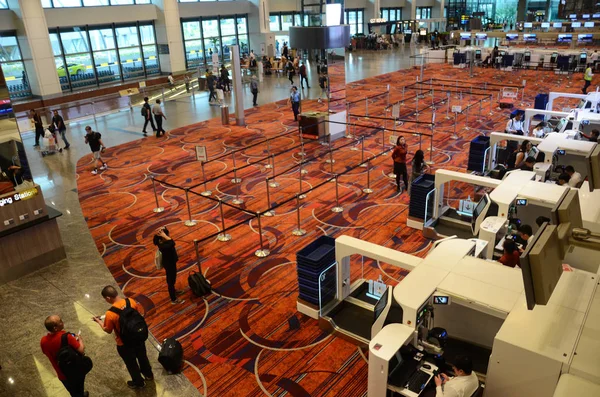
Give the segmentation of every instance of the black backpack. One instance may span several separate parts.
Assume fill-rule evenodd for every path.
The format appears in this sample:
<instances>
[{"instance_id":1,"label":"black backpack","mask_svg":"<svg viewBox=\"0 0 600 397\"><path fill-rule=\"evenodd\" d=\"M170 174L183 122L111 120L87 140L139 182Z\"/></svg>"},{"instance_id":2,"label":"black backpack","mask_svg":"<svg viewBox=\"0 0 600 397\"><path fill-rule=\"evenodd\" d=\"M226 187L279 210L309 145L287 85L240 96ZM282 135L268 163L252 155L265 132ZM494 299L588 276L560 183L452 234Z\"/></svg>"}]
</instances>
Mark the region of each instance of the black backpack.
<instances>
[{"instance_id":1,"label":"black backpack","mask_svg":"<svg viewBox=\"0 0 600 397\"><path fill-rule=\"evenodd\" d=\"M119 322L120 330L119 334L122 340L125 345L132 345L144 343L148 337L148 327L143 316L138 311L131 307L128 297L126 300L126 306L123 310L113 307L112 306L109 310L119 315Z\"/></svg>"},{"instance_id":2,"label":"black backpack","mask_svg":"<svg viewBox=\"0 0 600 397\"><path fill-rule=\"evenodd\" d=\"M211 285L205 278L201 273L193 272L188 276L188 283L191 290L196 296L201 297L205 296L211 292Z\"/></svg>"},{"instance_id":3,"label":"black backpack","mask_svg":"<svg viewBox=\"0 0 600 397\"><path fill-rule=\"evenodd\" d=\"M88 357L77 352L68 342L68 333L64 333L61 337L61 346L56 356L56 360L60 369L67 378L75 378L83 376L90 372L93 366L92 360Z\"/></svg>"},{"instance_id":4,"label":"black backpack","mask_svg":"<svg viewBox=\"0 0 600 397\"><path fill-rule=\"evenodd\" d=\"M147 117L148 111L147 107L144 104L141 109L141 115L145 117Z\"/></svg>"}]
</instances>

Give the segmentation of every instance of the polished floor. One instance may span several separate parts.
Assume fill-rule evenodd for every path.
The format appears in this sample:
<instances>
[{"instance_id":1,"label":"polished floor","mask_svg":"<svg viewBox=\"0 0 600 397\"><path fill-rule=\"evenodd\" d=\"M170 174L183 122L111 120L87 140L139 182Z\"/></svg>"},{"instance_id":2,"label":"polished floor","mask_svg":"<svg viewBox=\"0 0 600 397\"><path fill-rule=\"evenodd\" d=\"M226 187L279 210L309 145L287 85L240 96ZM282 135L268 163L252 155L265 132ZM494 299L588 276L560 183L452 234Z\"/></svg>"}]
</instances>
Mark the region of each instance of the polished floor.
<instances>
[{"instance_id":1,"label":"polished floor","mask_svg":"<svg viewBox=\"0 0 600 397\"><path fill-rule=\"evenodd\" d=\"M43 321L47 315L56 313L62 316L68 329L75 332L81 329L90 356L94 359L95 367L88 379L88 389L92 395L109 396L198 395L197 389L184 376L166 376L156 361L156 351L150 354L157 378L155 384L137 393L129 391L124 384L128 378L124 366L118 357L111 336L103 334L90 317L107 309L99 294L100 289L107 284L117 284L104 263L91 236L80 206L78 197L76 167L78 159L89 154L89 149L83 142L83 127L92 120L70 125L68 134L73 146L69 151L43 158L32 149L33 137L27 134L25 140L35 180L42 186L47 202L63 212L63 217L59 219L61 233L67 249L68 259L22 279L0 287L0 305L5 319L0 327L2 337L0 396L67 396L46 359L39 350L39 338L44 334ZM393 51L353 53L348 60L348 82L412 66L408 48ZM168 130L199 122L219 115L219 108L208 106L206 93L193 97L181 96L165 103ZM134 108L134 112L123 112L97 117L94 128L102 132L106 144L110 147L142 139L139 111ZM272 77L262 82L259 104L274 102L286 98L289 88L287 79ZM193 379L196 385L202 384L203 373L197 371ZM570 85L572 80L563 80L564 87ZM247 92L244 103L251 103ZM211 395L224 395L215 390Z\"/></svg>"}]
</instances>

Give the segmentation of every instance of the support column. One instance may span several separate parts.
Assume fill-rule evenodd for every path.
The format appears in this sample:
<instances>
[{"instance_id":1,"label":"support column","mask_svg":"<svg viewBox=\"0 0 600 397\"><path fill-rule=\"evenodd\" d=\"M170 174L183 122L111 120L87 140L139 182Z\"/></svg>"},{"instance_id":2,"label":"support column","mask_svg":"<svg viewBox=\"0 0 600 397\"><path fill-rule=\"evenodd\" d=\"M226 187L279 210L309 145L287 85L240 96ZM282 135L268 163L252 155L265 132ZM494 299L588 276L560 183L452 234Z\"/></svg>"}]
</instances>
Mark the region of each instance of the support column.
<instances>
[{"instance_id":1,"label":"support column","mask_svg":"<svg viewBox=\"0 0 600 397\"><path fill-rule=\"evenodd\" d=\"M517 22L525 21L526 16L527 6L528 0L518 0L517 17L516 23Z\"/></svg>"},{"instance_id":2,"label":"support column","mask_svg":"<svg viewBox=\"0 0 600 397\"><path fill-rule=\"evenodd\" d=\"M57 73L45 15L40 1L24 0L8 0L9 8L17 15L17 37L24 61L24 66L27 74L29 85L33 95L40 96L44 98L63 93Z\"/></svg>"},{"instance_id":3,"label":"support column","mask_svg":"<svg viewBox=\"0 0 600 397\"><path fill-rule=\"evenodd\" d=\"M250 12L248 15L249 45L256 55L261 57L265 55L270 57L275 55L275 43L274 34L270 33L269 14L269 4L267 0L250 0Z\"/></svg>"},{"instance_id":4,"label":"support column","mask_svg":"<svg viewBox=\"0 0 600 397\"><path fill-rule=\"evenodd\" d=\"M402 16L404 20L414 20L416 16L416 10L417 0L407 0L404 7L403 8L403 14Z\"/></svg>"},{"instance_id":5,"label":"support column","mask_svg":"<svg viewBox=\"0 0 600 397\"><path fill-rule=\"evenodd\" d=\"M239 46L235 45L234 46L230 46L231 62L232 79L235 102L235 106L236 126L245 126L243 97L244 98L241 72L240 61Z\"/></svg>"},{"instance_id":6,"label":"support column","mask_svg":"<svg viewBox=\"0 0 600 397\"><path fill-rule=\"evenodd\" d=\"M156 6L158 11L158 15L155 26L159 58L162 72L176 73L185 71L186 67L184 47L178 3L177 0L154 0L153 2Z\"/></svg>"},{"instance_id":7,"label":"support column","mask_svg":"<svg viewBox=\"0 0 600 397\"><path fill-rule=\"evenodd\" d=\"M369 24L370 19L374 19L379 18L381 17L380 6L380 0L369 0L369 3L373 6L369 8L371 11L368 9L365 10L364 24L365 34L367 34L368 22Z\"/></svg>"}]
</instances>

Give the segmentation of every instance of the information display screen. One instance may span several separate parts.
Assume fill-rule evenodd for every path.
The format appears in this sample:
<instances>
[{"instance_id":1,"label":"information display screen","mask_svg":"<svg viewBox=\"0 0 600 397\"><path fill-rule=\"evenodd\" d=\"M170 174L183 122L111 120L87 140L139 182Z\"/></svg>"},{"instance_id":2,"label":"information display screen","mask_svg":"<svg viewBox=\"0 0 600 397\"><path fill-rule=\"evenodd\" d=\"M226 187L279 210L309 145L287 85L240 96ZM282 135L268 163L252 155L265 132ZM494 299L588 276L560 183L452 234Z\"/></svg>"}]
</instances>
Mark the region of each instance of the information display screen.
<instances>
[{"instance_id":1,"label":"information display screen","mask_svg":"<svg viewBox=\"0 0 600 397\"><path fill-rule=\"evenodd\" d=\"M506 40L509 41L513 41L518 40L519 36L519 34L513 33L507 33L506 36Z\"/></svg>"},{"instance_id":2,"label":"information display screen","mask_svg":"<svg viewBox=\"0 0 600 397\"><path fill-rule=\"evenodd\" d=\"M537 40L537 35L535 34L524 34L523 36L523 40L527 42L536 42Z\"/></svg>"},{"instance_id":3,"label":"information display screen","mask_svg":"<svg viewBox=\"0 0 600 397\"><path fill-rule=\"evenodd\" d=\"M463 40L470 40L472 36L471 33L460 33L460 39Z\"/></svg>"},{"instance_id":4,"label":"information display screen","mask_svg":"<svg viewBox=\"0 0 600 397\"><path fill-rule=\"evenodd\" d=\"M572 34L559 34L558 37L557 42L562 43L570 43L572 40Z\"/></svg>"},{"instance_id":5,"label":"information display screen","mask_svg":"<svg viewBox=\"0 0 600 397\"><path fill-rule=\"evenodd\" d=\"M572 22L571 27L574 28L580 28L581 26L581 22Z\"/></svg>"},{"instance_id":6,"label":"information display screen","mask_svg":"<svg viewBox=\"0 0 600 397\"><path fill-rule=\"evenodd\" d=\"M577 41L580 42L591 43L593 40L593 35L591 34L578 34Z\"/></svg>"},{"instance_id":7,"label":"information display screen","mask_svg":"<svg viewBox=\"0 0 600 397\"><path fill-rule=\"evenodd\" d=\"M487 34L485 33L476 33L476 39L479 40L486 40L487 38Z\"/></svg>"}]
</instances>

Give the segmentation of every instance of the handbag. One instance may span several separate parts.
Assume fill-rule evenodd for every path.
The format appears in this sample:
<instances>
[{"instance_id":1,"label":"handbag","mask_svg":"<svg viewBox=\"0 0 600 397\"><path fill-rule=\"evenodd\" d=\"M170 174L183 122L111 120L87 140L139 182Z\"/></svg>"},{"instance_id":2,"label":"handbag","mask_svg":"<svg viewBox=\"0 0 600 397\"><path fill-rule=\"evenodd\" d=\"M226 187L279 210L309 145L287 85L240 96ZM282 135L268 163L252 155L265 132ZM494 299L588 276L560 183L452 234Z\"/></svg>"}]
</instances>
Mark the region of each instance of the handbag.
<instances>
[{"instance_id":1,"label":"handbag","mask_svg":"<svg viewBox=\"0 0 600 397\"><path fill-rule=\"evenodd\" d=\"M157 270L159 270L163 268L162 261L162 254L160 250L158 249L156 249L155 258L155 265Z\"/></svg>"}]
</instances>

